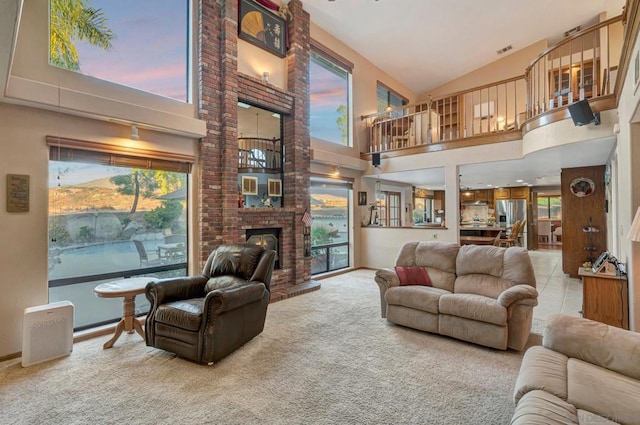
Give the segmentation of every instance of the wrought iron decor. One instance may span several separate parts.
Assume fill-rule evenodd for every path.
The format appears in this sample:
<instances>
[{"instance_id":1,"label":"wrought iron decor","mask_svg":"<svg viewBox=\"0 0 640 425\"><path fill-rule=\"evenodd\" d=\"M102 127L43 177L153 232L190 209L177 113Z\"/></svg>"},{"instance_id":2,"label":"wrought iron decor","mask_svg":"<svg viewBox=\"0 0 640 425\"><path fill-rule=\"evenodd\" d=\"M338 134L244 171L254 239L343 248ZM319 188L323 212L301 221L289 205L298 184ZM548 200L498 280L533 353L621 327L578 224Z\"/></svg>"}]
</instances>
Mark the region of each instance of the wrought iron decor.
<instances>
[{"instance_id":1,"label":"wrought iron decor","mask_svg":"<svg viewBox=\"0 0 640 425\"><path fill-rule=\"evenodd\" d=\"M282 57L286 56L286 44L285 33L286 31L285 20L281 17L270 12L269 10L252 0L239 0L239 38L243 39L276 55Z\"/></svg>"}]
</instances>

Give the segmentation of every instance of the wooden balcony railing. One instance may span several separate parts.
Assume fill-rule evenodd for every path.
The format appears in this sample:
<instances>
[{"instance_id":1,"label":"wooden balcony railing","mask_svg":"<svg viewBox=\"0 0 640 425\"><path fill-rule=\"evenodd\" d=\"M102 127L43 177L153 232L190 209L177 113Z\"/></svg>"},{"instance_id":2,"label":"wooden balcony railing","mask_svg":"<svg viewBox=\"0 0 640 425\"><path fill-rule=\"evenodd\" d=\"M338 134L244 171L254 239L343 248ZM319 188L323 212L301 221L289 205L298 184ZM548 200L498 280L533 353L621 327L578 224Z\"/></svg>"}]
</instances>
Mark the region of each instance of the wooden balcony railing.
<instances>
[{"instance_id":1,"label":"wooden balcony railing","mask_svg":"<svg viewBox=\"0 0 640 425\"><path fill-rule=\"evenodd\" d=\"M382 152L439 143L449 143L470 138L468 144L481 143L479 137L486 136L482 140L504 141L513 139L515 133L519 133L523 123L539 115L583 99L593 99L613 94L624 36L621 15L567 37L541 53L526 70L524 75L473 88L424 102L396 108L362 117L367 130L368 152Z\"/></svg>"},{"instance_id":2,"label":"wooden balcony railing","mask_svg":"<svg viewBox=\"0 0 640 425\"><path fill-rule=\"evenodd\" d=\"M363 116L368 130L369 152L378 152L437 143L454 141L478 136L518 131L526 106L526 86L524 77L516 77L463 91L425 102L396 108L379 113Z\"/></svg>"},{"instance_id":3,"label":"wooden balcony railing","mask_svg":"<svg viewBox=\"0 0 640 425\"><path fill-rule=\"evenodd\" d=\"M527 119L535 117L550 110L584 99L593 99L612 94L614 90L623 41L624 31L621 15L581 31L560 41L539 55L526 70L525 75L527 83Z\"/></svg>"}]
</instances>

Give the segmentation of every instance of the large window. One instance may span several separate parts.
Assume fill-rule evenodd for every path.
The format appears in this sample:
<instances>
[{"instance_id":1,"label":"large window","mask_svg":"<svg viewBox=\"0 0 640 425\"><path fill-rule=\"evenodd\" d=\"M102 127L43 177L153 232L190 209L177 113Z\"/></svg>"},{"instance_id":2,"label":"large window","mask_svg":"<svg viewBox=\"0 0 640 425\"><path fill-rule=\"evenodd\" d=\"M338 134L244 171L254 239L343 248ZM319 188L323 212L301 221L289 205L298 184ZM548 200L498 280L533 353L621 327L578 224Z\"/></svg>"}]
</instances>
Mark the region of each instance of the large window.
<instances>
[{"instance_id":1,"label":"large window","mask_svg":"<svg viewBox=\"0 0 640 425\"><path fill-rule=\"evenodd\" d=\"M434 214L433 207L433 199L427 198L415 198L415 208L413 212L413 216L414 224L423 224L432 223Z\"/></svg>"},{"instance_id":2,"label":"large window","mask_svg":"<svg viewBox=\"0 0 640 425\"><path fill-rule=\"evenodd\" d=\"M183 101L189 101L190 13L190 1L122 0L50 0L50 48L49 61L53 65L101 79Z\"/></svg>"},{"instance_id":3,"label":"large window","mask_svg":"<svg viewBox=\"0 0 640 425\"><path fill-rule=\"evenodd\" d=\"M378 82L376 91L377 95L377 111L382 112L388 109L393 108L399 107L407 104L408 100L402 96L392 90L381 82Z\"/></svg>"},{"instance_id":4,"label":"large window","mask_svg":"<svg viewBox=\"0 0 640 425\"><path fill-rule=\"evenodd\" d=\"M349 202L351 194L351 184L347 182L334 181L327 179L312 178L310 192L311 200L311 211L313 218L311 229L312 274L316 274L349 267Z\"/></svg>"},{"instance_id":5,"label":"large window","mask_svg":"<svg viewBox=\"0 0 640 425\"><path fill-rule=\"evenodd\" d=\"M128 157L102 152L69 149L51 144L49 168L49 297L51 302L69 300L74 304L74 328L77 330L119 320L122 314L122 300L97 298L92 289L100 283L136 276L162 277L185 276L187 269L187 180L188 164L171 163L171 161ZM138 297L135 314L145 314L149 305L143 297Z\"/></svg>"},{"instance_id":6,"label":"large window","mask_svg":"<svg viewBox=\"0 0 640 425\"><path fill-rule=\"evenodd\" d=\"M352 65L340 58L334 56L324 48L319 47L312 43L312 49L310 57L310 133L312 137L339 144L350 146L352 129L351 78L351 71Z\"/></svg>"},{"instance_id":7,"label":"large window","mask_svg":"<svg viewBox=\"0 0 640 425\"><path fill-rule=\"evenodd\" d=\"M537 199L538 217L540 218L554 220L561 220L562 215L562 211L561 196L538 196Z\"/></svg>"}]
</instances>

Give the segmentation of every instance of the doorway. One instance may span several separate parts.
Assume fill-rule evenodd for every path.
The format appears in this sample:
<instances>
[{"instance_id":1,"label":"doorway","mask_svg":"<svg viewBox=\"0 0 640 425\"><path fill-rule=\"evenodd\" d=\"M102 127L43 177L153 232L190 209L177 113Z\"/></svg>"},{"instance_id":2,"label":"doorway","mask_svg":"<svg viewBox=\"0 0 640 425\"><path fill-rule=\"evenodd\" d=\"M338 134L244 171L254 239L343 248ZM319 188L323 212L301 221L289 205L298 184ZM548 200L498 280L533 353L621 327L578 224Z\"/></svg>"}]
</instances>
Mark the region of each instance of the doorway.
<instances>
[{"instance_id":1,"label":"doorway","mask_svg":"<svg viewBox=\"0 0 640 425\"><path fill-rule=\"evenodd\" d=\"M555 191L547 191L533 192L533 216L534 220L533 249L562 250L562 199L559 190Z\"/></svg>"}]
</instances>

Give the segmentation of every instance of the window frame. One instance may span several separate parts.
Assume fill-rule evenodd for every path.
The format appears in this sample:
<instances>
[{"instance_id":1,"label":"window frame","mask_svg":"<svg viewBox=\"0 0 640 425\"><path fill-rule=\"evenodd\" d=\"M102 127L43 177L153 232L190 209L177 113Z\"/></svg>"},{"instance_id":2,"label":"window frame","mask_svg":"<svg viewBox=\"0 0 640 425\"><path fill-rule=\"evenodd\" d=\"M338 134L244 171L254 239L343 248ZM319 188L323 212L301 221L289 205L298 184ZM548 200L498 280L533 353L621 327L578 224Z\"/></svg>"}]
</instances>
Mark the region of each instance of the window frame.
<instances>
[{"instance_id":1,"label":"window frame","mask_svg":"<svg viewBox=\"0 0 640 425\"><path fill-rule=\"evenodd\" d=\"M347 138L346 142L329 140L314 136L311 132L311 124L310 127L310 135L312 139L322 140L327 142L349 147L353 147L354 134L353 113L353 72L354 64L347 59L317 41L312 39L310 43L309 67L311 65L314 55L345 71L347 75L346 81L347 85ZM309 80L310 92L313 82L310 76ZM309 119L311 122L311 112Z\"/></svg>"},{"instance_id":2,"label":"window frame","mask_svg":"<svg viewBox=\"0 0 640 425\"><path fill-rule=\"evenodd\" d=\"M51 278L49 272L47 277L49 296L51 298L51 290L72 285L91 285L110 280L160 273L188 273L189 240L188 236L190 232L189 193L191 168L196 158L192 155L179 154L168 152L135 148L50 136L45 136L46 144L49 149L48 167L52 161L74 162L107 167L138 168L146 170L174 172L186 174L185 196L184 200L187 206L186 217L184 260L162 264L141 264L136 268L121 269L97 272L93 274L75 274L64 277ZM87 324L74 325L74 330L78 331L115 322L121 318L119 316ZM48 219L59 214L48 207ZM105 312L109 311L109 306L105 306ZM51 251L48 256L51 262ZM47 238L52 237L48 233Z\"/></svg>"},{"instance_id":3,"label":"window frame","mask_svg":"<svg viewBox=\"0 0 640 425\"><path fill-rule=\"evenodd\" d=\"M398 107L405 106L409 103L409 99L399 93L391 88L389 86L378 80L376 84L376 101L378 108L377 108L379 113L389 109ZM380 110L380 104L378 94L380 89L384 89L386 93L386 106ZM392 95L396 97L401 100L401 105L391 105L391 97Z\"/></svg>"}]
</instances>

